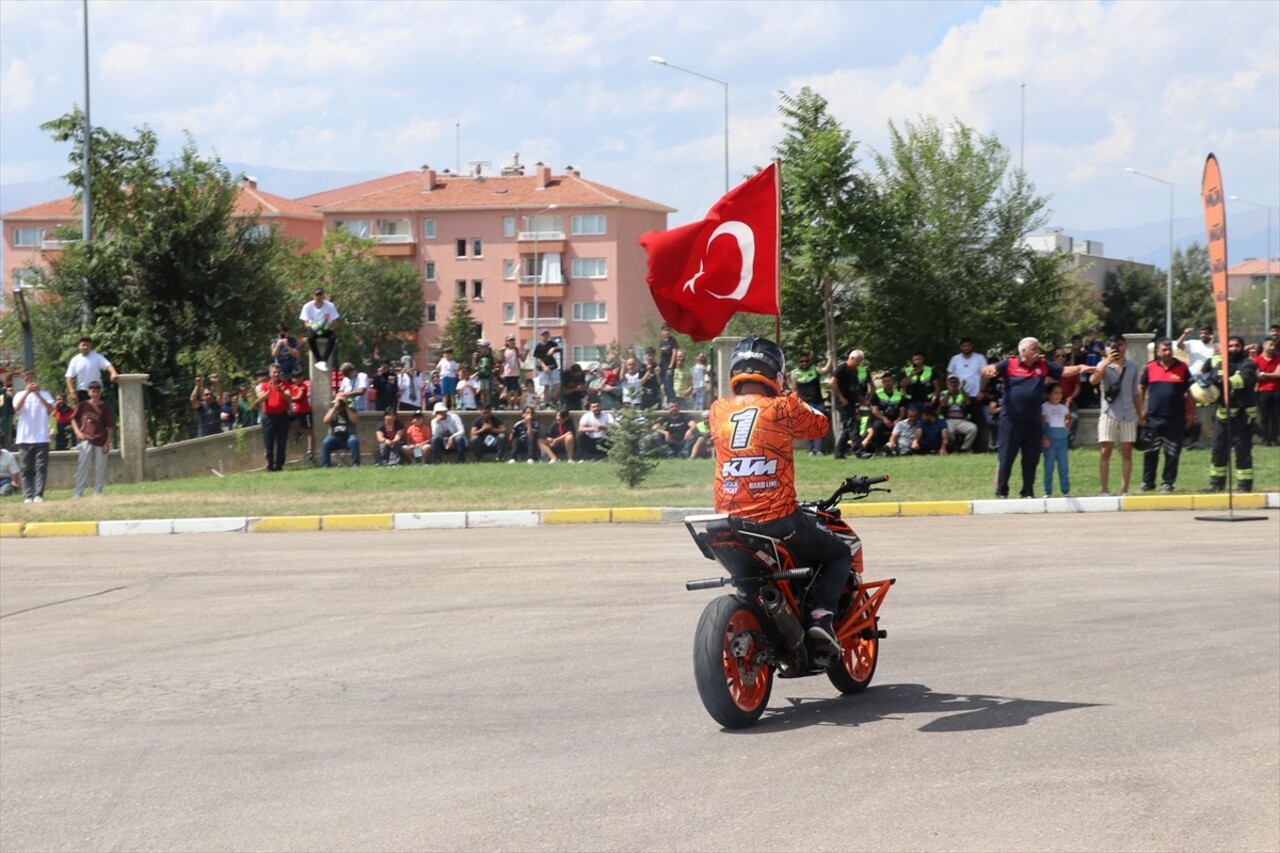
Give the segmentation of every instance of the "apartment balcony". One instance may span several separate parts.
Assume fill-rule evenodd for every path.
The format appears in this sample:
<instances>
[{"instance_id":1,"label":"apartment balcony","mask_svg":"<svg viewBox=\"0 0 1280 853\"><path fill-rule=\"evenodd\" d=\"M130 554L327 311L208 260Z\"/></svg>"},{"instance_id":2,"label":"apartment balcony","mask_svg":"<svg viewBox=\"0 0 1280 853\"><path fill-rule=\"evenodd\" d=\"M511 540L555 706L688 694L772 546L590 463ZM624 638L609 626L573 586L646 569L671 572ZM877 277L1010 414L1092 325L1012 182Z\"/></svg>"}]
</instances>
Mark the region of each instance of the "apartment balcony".
<instances>
[{"instance_id":1,"label":"apartment balcony","mask_svg":"<svg viewBox=\"0 0 1280 853\"><path fill-rule=\"evenodd\" d=\"M374 238L377 244L373 248L374 255L384 257L413 257L416 252L416 244L410 235L379 235Z\"/></svg>"},{"instance_id":2,"label":"apartment balcony","mask_svg":"<svg viewBox=\"0 0 1280 853\"><path fill-rule=\"evenodd\" d=\"M519 319L518 324L521 328L544 327L551 329L562 329L566 327L567 323L566 319L562 317L553 317L533 318L528 317Z\"/></svg>"},{"instance_id":3,"label":"apartment balcony","mask_svg":"<svg viewBox=\"0 0 1280 853\"><path fill-rule=\"evenodd\" d=\"M549 230L537 232L527 231L517 233L519 253L527 255L553 253L562 253L566 251L567 243L565 233L561 230L554 231Z\"/></svg>"},{"instance_id":4,"label":"apartment balcony","mask_svg":"<svg viewBox=\"0 0 1280 853\"><path fill-rule=\"evenodd\" d=\"M80 241L76 240L60 240L48 239L41 242L41 250L45 252L58 252L70 245Z\"/></svg>"},{"instance_id":5,"label":"apartment balcony","mask_svg":"<svg viewBox=\"0 0 1280 853\"><path fill-rule=\"evenodd\" d=\"M563 299L567 297L569 287L567 282L557 282L553 283L543 282L538 282L536 276L523 276L519 284L519 293L521 297L532 297L535 287L539 299Z\"/></svg>"}]
</instances>

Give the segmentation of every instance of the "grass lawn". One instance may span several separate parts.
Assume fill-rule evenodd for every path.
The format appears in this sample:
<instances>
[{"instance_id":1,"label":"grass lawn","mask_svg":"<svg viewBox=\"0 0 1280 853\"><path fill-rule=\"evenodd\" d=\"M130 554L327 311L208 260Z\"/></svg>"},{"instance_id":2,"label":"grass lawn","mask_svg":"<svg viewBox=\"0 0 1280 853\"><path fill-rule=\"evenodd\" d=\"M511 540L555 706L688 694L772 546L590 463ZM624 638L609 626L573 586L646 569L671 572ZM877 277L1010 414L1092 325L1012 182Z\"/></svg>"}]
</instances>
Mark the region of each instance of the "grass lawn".
<instances>
[{"instance_id":1,"label":"grass lawn","mask_svg":"<svg viewBox=\"0 0 1280 853\"><path fill-rule=\"evenodd\" d=\"M513 465L491 463L387 468L291 468L275 475L262 472L110 486L102 497L72 500L70 491L47 492L44 505L24 505L19 497L0 498L0 522L95 520L192 517L343 514L501 509L610 508L639 506L710 507L711 501L712 460L664 460L640 487L628 490L608 463ZM797 486L802 499L826 497L842 478L857 474L890 474L892 495L875 494L871 501L974 500L992 497L996 456L990 454L838 461L830 457L797 457ZM1083 449L1070 452L1072 493L1078 497L1098 494L1099 478L1097 449ZM1254 447L1255 491L1280 491L1280 448ZM1202 491L1207 484L1209 459L1207 451L1183 453L1178 489L1181 494ZM1120 465L1118 453L1112 459L1112 490L1119 492ZM1140 454L1136 454L1131 493L1140 488ZM1021 477L1015 469L1011 490L1016 495ZM1036 482L1036 496L1042 496L1042 470Z\"/></svg>"}]
</instances>

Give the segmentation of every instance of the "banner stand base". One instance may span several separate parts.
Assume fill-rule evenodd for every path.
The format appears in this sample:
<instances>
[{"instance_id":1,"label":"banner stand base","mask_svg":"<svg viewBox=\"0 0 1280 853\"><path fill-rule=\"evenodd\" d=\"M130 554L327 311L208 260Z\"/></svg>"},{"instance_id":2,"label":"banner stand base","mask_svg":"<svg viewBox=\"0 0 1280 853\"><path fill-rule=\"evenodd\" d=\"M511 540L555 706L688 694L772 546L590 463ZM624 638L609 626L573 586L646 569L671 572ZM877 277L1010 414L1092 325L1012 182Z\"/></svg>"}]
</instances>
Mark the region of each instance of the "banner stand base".
<instances>
[{"instance_id":1,"label":"banner stand base","mask_svg":"<svg viewBox=\"0 0 1280 853\"><path fill-rule=\"evenodd\" d=\"M1238 522L1267 520L1267 517L1261 516L1247 516L1228 515L1224 516L1196 516L1195 520L1201 521L1220 522Z\"/></svg>"}]
</instances>

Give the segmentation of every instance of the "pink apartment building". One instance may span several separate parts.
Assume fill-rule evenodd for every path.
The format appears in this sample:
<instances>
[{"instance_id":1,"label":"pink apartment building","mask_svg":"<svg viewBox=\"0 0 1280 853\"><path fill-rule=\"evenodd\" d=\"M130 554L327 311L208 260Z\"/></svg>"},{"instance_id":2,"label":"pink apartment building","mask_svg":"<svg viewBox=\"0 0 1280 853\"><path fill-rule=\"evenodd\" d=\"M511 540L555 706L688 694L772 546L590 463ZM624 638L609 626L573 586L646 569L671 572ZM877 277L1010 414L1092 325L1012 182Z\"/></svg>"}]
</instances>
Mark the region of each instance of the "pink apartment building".
<instances>
[{"instance_id":1,"label":"pink apartment building","mask_svg":"<svg viewBox=\"0 0 1280 853\"><path fill-rule=\"evenodd\" d=\"M3 234L3 267L0 271L0 311L8 305L14 288L30 276L28 269L31 265L44 266L49 258L61 251L65 243L51 238L56 228L70 225L78 230L82 225L81 207L72 196L63 198L0 214ZM307 252L319 248L323 235L323 217L312 208L259 189L255 180L246 178L236 199L233 216L243 217L257 212L261 228L278 225L286 237L300 241Z\"/></svg>"},{"instance_id":2,"label":"pink apartment building","mask_svg":"<svg viewBox=\"0 0 1280 853\"><path fill-rule=\"evenodd\" d=\"M531 346L541 326L564 339L565 363L600 360L614 341L627 348L643 333L647 323L661 323L646 283L647 261L637 239L648 230L665 230L671 208L583 178L572 166L559 175L539 162L528 175L520 165L505 166L498 175L455 175L425 167L297 199L323 213L325 230L339 228L378 241L377 252L392 261L411 264L421 275L424 316L417 343L420 368L435 360L435 350L457 298L466 299L484 337L499 347L507 335L515 335L522 345Z\"/></svg>"}]
</instances>

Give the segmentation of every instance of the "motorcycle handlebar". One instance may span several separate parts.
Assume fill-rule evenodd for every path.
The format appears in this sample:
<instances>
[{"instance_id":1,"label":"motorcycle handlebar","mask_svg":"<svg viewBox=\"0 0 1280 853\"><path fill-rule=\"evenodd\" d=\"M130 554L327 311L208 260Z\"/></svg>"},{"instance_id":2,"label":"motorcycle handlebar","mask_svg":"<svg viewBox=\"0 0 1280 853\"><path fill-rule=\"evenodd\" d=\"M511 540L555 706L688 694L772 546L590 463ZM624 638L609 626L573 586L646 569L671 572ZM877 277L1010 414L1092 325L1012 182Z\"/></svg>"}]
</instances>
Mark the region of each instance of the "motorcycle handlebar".
<instances>
[{"instance_id":1,"label":"motorcycle handlebar","mask_svg":"<svg viewBox=\"0 0 1280 853\"><path fill-rule=\"evenodd\" d=\"M859 476L846 478L829 498L824 501L819 501L818 505L824 509L830 508L838 503L841 496L849 494L865 497L869 494L873 486L890 481L889 474L874 476Z\"/></svg>"}]
</instances>

